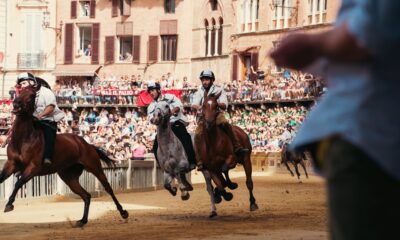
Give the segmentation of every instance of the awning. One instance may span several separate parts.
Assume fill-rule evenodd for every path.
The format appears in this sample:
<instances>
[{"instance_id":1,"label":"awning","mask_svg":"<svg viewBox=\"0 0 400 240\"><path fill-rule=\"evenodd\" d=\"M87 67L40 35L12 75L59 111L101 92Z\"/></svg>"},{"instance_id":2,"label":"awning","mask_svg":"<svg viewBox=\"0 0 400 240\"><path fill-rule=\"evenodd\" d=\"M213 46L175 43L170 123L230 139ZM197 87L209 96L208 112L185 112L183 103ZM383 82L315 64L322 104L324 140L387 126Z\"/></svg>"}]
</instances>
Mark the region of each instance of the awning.
<instances>
[{"instance_id":1,"label":"awning","mask_svg":"<svg viewBox=\"0 0 400 240\"><path fill-rule=\"evenodd\" d=\"M52 74L56 76L84 76L93 77L95 73L95 71L101 67L103 67L99 65L81 64L73 64L69 65L57 65L55 70L54 70Z\"/></svg>"},{"instance_id":2,"label":"awning","mask_svg":"<svg viewBox=\"0 0 400 240\"><path fill-rule=\"evenodd\" d=\"M260 46L239 46L241 47L236 47L234 50L234 52L238 53L242 53L249 52L249 51L255 49L253 50L258 50L262 47Z\"/></svg>"}]
</instances>

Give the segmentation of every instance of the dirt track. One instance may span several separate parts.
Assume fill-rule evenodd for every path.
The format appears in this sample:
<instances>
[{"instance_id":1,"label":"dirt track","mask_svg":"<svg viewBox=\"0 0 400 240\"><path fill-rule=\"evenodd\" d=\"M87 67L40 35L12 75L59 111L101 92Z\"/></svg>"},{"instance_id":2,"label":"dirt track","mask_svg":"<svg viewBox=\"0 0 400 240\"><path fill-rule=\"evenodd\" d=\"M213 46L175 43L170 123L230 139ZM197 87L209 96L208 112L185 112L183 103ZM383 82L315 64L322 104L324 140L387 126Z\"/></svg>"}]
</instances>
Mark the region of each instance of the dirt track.
<instances>
[{"instance_id":1,"label":"dirt track","mask_svg":"<svg viewBox=\"0 0 400 240\"><path fill-rule=\"evenodd\" d=\"M117 196L122 203L144 206L143 210L129 210L130 217L127 222L121 219L115 208L103 203L112 201L108 196L93 199L93 205L90 213L91 219L84 229L71 228L70 223L67 219L60 222L51 221L51 217L57 217L61 210L73 213L72 220L77 220L81 217L83 205L79 199L68 199L61 201L42 201L27 202L17 199L14 211L6 214L0 211L0 239L27 239L31 240L42 239L116 239L226 239L327 239L325 194L323 179L312 177L301 184L287 174L267 177L254 177L255 189L254 193L260 208L257 212L249 212L249 206L247 189L243 178L235 179L239 184L239 188L233 191L234 199L230 202L223 202L216 207L219 215L216 219L209 220L207 217L210 211L208 195L203 184L196 184L190 200L186 202L181 201L178 197L173 198L164 190L152 192L121 194ZM106 209L112 209L102 214L95 211L102 206ZM17 218L17 222L9 223L13 216ZM47 221L45 213L49 214L49 223L42 223ZM0 208L4 208L4 202L1 202ZM61 206L56 209L49 206ZM157 207L148 209L146 206ZM31 215L25 212L32 211Z\"/></svg>"}]
</instances>

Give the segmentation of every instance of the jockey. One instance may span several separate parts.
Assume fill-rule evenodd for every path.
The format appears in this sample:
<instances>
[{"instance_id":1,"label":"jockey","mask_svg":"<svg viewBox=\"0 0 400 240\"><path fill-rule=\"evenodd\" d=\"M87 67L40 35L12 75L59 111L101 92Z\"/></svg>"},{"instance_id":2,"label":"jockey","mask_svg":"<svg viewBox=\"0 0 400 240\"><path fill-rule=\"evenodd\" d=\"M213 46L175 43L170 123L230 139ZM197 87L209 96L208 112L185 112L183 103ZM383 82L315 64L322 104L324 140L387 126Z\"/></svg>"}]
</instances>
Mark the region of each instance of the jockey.
<instances>
[{"instance_id":1,"label":"jockey","mask_svg":"<svg viewBox=\"0 0 400 240\"><path fill-rule=\"evenodd\" d=\"M281 138L282 144L289 143L290 143L295 136L294 130L293 129L291 125L287 123L285 131L282 133Z\"/></svg>"},{"instance_id":2,"label":"jockey","mask_svg":"<svg viewBox=\"0 0 400 240\"><path fill-rule=\"evenodd\" d=\"M57 128L57 122L64 118L64 113L58 108L55 95L50 89L39 84L36 78L32 73L25 72L18 75L17 81L17 85L21 88L32 87L36 92L35 111L33 114L38 120L39 123L43 130L45 143L45 147L44 151L43 160L44 165L51 165L52 159L54 152L54 145L56 136Z\"/></svg>"},{"instance_id":3,"label":"jockey","mask_svg":"<svg viewBox=\"0 0 400 240\"><path fill-rule=\"evenodd\" d=\"M218 99L218 107L220 110L216 120L216 124L228 135L232 142L235 154L238 155L249 151L249 149L243 148L240 143L237 137L234 133L231 125L225 117L223 111L227 109L228 105L228 101L224 89L221 87L213 84L215 80L214 73L210 70L205 70L201 72L199 77L201 81L202 85L196 92L193 97L192 106L195 109L199 111L203 103L204 96L207 96L211 94L218 95L216 94L222 93ZM195 132L195 139L196 155L198 170L203 170L203 164L200 158L200 147L201 133L203 130L202 124L198 124L197 128Z\"/></svg>"},{"instance_id":4,"label":"jockey","mask_svg":"<svg viewBox=\"0 0 400 240\"><path fill-rule=\"evenodd\" d=\"M153 99L152 103L148 106L147 111L148 115L148 119L151 119L155 111L156 104L161 101L167 102L171 110L172 114L170 121L172 130L177 138L179 139L183 146L187 156L191 169L194 169L196 164L195 156L195 152L193 146L192 140L190 135L187 131L186 127L189 123L186 117L183 113L183 105L179 98L172 94L162 94L160 84L156 82L150 82L147 88L147 92L150 94ZM155 138L153 145L153 152L158 163L157 153L158 145L157 138Z\"/></svg>"}]
</instances>

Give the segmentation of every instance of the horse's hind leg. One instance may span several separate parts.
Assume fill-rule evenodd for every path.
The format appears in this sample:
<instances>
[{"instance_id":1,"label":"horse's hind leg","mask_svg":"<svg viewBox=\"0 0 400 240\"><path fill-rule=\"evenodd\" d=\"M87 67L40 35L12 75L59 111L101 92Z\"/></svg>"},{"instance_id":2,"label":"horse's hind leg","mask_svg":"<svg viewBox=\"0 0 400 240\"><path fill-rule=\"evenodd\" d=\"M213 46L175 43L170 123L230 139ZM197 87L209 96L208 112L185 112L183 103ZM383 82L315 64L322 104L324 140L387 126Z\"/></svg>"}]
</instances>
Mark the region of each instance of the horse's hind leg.
<instances>
[{"instance_id":1,"label":"horse's hind leg","mask_svg":"<svg viewBox=\"0 0 400 240\"><path fill-rule=\"evenodd\" d=\"M85 225L88 221L89 208L91 199L91 195L83 188L79 182L79 178L83 171L83 166L81 165L75 165L71 167L62 171L63 172L58 172L58 174L62 180L66 183L73 192L81 197L84 202L84 212L83 216L81 220L77 221L76 225L77 227L81 227Z\"/></svg>"},{"instance_id":2,"label":"horse's hind leg","mask_svg":"<svg viewBox=\"0 0 400 240\"><path fill-rule=\"evenodd\" d=\"M101 167L99 168L97 168L94 172L93 170L91 171L101 183L105 189L107 193L111 196L116 206L118 211L119 211L122 218L126 219L129 217L129 213L125 210L123 208L119 202L114 194L113 190L110 185Z\"/></svg>"},{"instance_id":3,"label":"horse's hind leg","mask_svg":"<svg viewBox=\"0 0 400 240\"><path fill-rule=\"evenodd\" d=\"M211 177L216 185L216 187L214 190L214 196L216 203L220 203L222 199L221 200L221 196L227 201L231 201L233 198L233 194L229 192L228 193L225 189L226 182L222 174L223 173L211 173Z\"/></svg>"},{"instance_id":4,"label":"horse's hind leg","mask_svg":"<svg viewBox=\"0 0 400 240\"><path fill-rule=\"evenodd\" d=\"M226 180L226 184L229 189L233 190L237 188L238 186L238 184L231 181L230 177L229 176L229 171L225 171L224 173L223 171Z\"/></svg>"},{"instance_id":5,"label":"horse's hind leg","mask_svg":"<svg viewBox=\"0 0 400 240\"><path fill-rule=\"evenodd\" d=\"M173 178L169 173L165 172L164 173L164 188L170 192L172 194L170 195L176 196L177 190L177 188L172 186L171 184L173 179Z\"/></svg>"},{"instance_id":6,"label":"horse's hind leg","mask_svg":"<svg viewBox=\"0 0 400 240\"><path fill-rule=\"evenodd\" d=\"M253 194L253 190L252 171L252 167L250 159L250 154L247 154L245 157L243 165L245 171L246 177L246 185L248 189L250 197L249 199L250 203L250 211L254 211L258 209L258 205L256 204L256 200Z\"/></svg>"},{"instance_id":7,"label":"horse's hind leg","mask_svg":"<svg viewBox=\"0 0 400 240\"><path fill-rule=\"evenodd\" d=\"M306 177L307 178L308 178L308 174L306 169L304 160L301 160L300 163L302 167L304 170Z\"/></svg>"},{"instance_id":8,"label":"horse's hind leg","mask_svg":"<svg viewBox=\"0 0 400 240\"><path fill-rule=\"evenodd\" d=\"M35 168L31 166L28 166L21 175L21 176L17 181L15 184L15 186L12 193L9 198L9 200L6 205L4 212L8 212L13 210L14 208L13 204L15 200L16 195L19 189L26 183L35 176L36 176L39 171L40 168Z\"/></svg>"},{"instance_id":9,"label":"horse's hind leg","mask_svg":"<svg viewBox=\"0 0 400 240\"><path fill-rule=\"evenodd\" d=\"M206 170L203 170L202 172L204 176L206 184L207 192L209 193L211 204L211 212L209 216L211 218L217 216L216 208L215 203L213 188L212 181L211 182L211 177L210 173Z\"/></svg>"}]
</instances>

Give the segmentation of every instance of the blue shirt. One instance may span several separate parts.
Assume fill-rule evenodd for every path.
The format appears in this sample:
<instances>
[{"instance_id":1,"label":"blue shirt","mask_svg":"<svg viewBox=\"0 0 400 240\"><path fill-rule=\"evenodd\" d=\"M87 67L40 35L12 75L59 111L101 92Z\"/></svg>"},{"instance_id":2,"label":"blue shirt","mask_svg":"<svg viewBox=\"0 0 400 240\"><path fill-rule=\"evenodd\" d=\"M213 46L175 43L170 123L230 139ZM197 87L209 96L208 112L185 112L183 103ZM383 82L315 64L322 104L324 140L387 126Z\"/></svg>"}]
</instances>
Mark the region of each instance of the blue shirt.
<instances>
[{"instance_id":1,"label":"blue shirt","mask_svg":"<svg viewBox=\"0 0 400 240\"><path fill-rule=\"evenodd\" d=\"M337 26L346 23L350 32L359 42L363 46L371 52L372 57L368 62L356 63L347 63L329 62L325 71L328 81L328 91L315 108L309 115L292 143L291 148L297 148L333 135L339 135L361 149L386 172L400 181L400 112L399 108L400 100L400 17L400 0L343 0L337 21Z\"/></svg>"}]
</instances>

